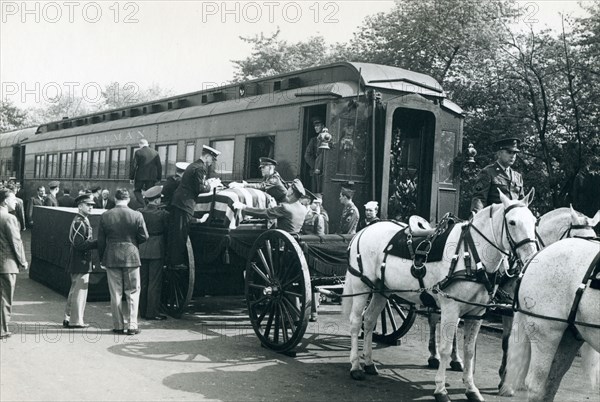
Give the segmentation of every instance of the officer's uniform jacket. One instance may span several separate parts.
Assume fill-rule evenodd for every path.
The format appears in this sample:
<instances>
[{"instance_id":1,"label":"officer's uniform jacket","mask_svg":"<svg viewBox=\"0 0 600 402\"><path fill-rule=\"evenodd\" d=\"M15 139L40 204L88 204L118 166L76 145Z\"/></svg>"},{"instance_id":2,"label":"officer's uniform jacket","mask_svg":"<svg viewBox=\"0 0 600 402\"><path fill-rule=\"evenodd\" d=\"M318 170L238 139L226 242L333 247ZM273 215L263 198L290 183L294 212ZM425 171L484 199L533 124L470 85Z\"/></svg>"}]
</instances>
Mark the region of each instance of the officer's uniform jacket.
<instances>
[{"instance_id":1,"label":"officer's uniform jacket","mask_svg":"<svg viewBox=\"0 0 600 402\"><path fill-rule=\"evenodd\" d=\"M243 211L249 215L270 219L277 219L277 228L287 232L295 234L299 233L302 228L307 211L305 207L298 201L292 203L284 202L274 207L266 209L251 208L249 207Z\"/></svg>"},{"instance_id":2,"label":"officer's uniform jacket","mask_svg":"<svg viewBox=\"0 0 600 402\"><path fill-rule=\"evenodd\" d=\"M24 266L27 263L26 256L20 233L20 227L16 217L8 213L8 208L4 207L0 207L0 274L14 274L19 273L19 268Z\"/></svg>"},{"instance_id":3,"label":"officer's uniform jacket","mask_svg":"<svg viewBox=\"0 0 600 402\"><path fill-rule=\"evenodd\" d=\"M88 218L78 213L74 218L71 225L69 233L69 241L71 245L70 250L70 258L68 266L68 273L86 273L91 272L93 268L92 261L92 249L98 248L98 241L93 239L92 228L88 219Z\"/></svg>"},{"instance_id":4,"label":"officer's uniform jacket","mask_svg":"<svg viewBox=\"0 0 600 402\"><path fill-rule=\"evenodd\" d=\"M323 215L315 212L311 210L307 214L304 221L301 234L314 235L325 235L325 220Z\"/></svg>"},{"instance_id":5,"label":"officer's uniform jacket","mask_svg":"<svg viewBox=\"0 0 600 402\"><path fill-rule=\"evenodd\" d=\"M58 198L57 199L59 206L64 207L76 207L75 203L74 202L74 198L67 194L66 194Z\"/></svg>"},{"instance_id":6,"label":"officer's uniform jacket","mask_svg":"<svg viewBox=\"0 0 600 402\"><path fill-rule=\"evenodd\" d=\"M210 192L211 188L207 182L208 172L208 168L202 160L197 160L186 168L182 177L181 182L175 192L170 206L185 211L188 215L193 215L195 204L195 198L201 193Z\"/></svg>"},{"instance_id":7,"label":"officer's uniform jacket","mask_svg":"<svg viewBox=\"0 0 600 402\"><path fill-rule=\"evenodd\" d=\"M105 267L139 267L141 263L138 249L138 245L144 242L148 239L148 234L143 216L140 212L131 210L128 206L118 205L115 208L108 210L101 215L98 236L98 250L99 256Z\"/></svg>"},{"instance_id":8,"label":"officer's uniform jacket","mask_svg":"<svg viewBox=\"0 0 600 402\"><path fill-rule=\"evenodd\" d=\"M345 207L342 212L340 219L340 223L338 229L338 234L355 234L359 220L359 213L358 209L351 200Z\"/></svg>"},{"instance_id":9,"label":"officer's uniform jacket","mask_svg":"<svg viewBox=\"0 0 600 402\"><path fill-rule=\"evenodd\" d=\"M138 210L143 216L149 236L148 240L139 246L140 259L163 259L165 255L165 236L168 231L168 212L152 204L148 204L147 206Z\"/></svg>"},{"instance_id":10,"label":"officer's uniform jacket","mask_svg":"<svg viewBox=\"0 0 600 402\"><path fill-rule=\"evenodd\" d=\"M281 177L278 172L275 172L271 175L265 177L263 181L259 183L249 183L244 187L259 189L265 192L273 197L277 203L281 203L285 201L286 193L286 188Z\"/></svg>"},{"instance_id":11,"label":"officer's uniform jacket","mask_svg":"<svg viewBox=\"0 0 600 402\"><path fill-rule=\"evenodd\" d=\"M179 185L181 181L181 176L175 175L167 178L166 182L163 186L162 192L163 198L163 203L167 206L169 206L171 202L175 192Z\"/></svg>"},{"instance_id":12,"label":"officer's uniform jacket","mask_svg":"<svg viewBox=\"0 0 600 402\"><path fill-rule=\"evenodd\" d=\"M47 194L43 204L45 206L53 207L57 207L59 206L58 202L56 198L53 194L49 193L50 194Z\"/></svg>"},{"instance_id":13,"label":"officer's uniform jacket","mask_svg":"<svg viewBox=\"0 0 600 402\"><path fill-rule=\"evenodd\" d=\"M494 203L502 203L498 193L498 189L510 199L514 200L519 199L524 197L524 193L523 180L521 174L509 167L506 172L497 161L495 163L487 166L481 170L476 181L475 188L475 192L472 199L471 209L474 213Z\"/></svg>"}]
</instances>

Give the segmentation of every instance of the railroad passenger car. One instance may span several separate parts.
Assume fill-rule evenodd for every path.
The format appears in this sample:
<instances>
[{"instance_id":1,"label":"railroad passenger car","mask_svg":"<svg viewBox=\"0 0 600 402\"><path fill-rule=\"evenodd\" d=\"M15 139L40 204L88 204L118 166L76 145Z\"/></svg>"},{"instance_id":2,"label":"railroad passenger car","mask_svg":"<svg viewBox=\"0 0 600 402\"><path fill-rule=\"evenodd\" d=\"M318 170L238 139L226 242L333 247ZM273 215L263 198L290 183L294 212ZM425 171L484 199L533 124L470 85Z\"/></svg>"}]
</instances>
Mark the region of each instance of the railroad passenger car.
<instances>
[{"instance_id":1,"label":"railroad passenger car","mask_svg":"<svg viewBox=\"0 0 600 402\"><path fill-rule=\"evenodd\" d=\"M192 161L199 158L203 143L223 151L213 173L224 181L239 180L260 180L258 157L267 156L279 161L278 171L286 181L298 177L311 189L309 169L303 158L305 149L314 132L311 119L321 117L332 136L332 146L324 151L323 200L331 216L331 233L337 229L341 208L338 197L342 183L353 181L356 191L355 202L363 214L362 204L370 200L380 201L380 216L405 220L410 214L418 214L431 221L437 221L447 212L458 213L459 183L453 171L454 161L462 145L463 112L457 105L450 101L437 81L429 76L395 67L374 64L341 62L241 83L237 83L93 114L68 118L29 129L2 135L2 159L5 167L8 160L4 154L12 155L11 169L24 183L28 194L32 194L37 185L59 180L74 193L81 188L99 185L113 191L119 186L130 186L128 179L130 161L140 138L144 136L162 157L164 179L174 174L176 161Z\"/></svg>"}]
</instances>

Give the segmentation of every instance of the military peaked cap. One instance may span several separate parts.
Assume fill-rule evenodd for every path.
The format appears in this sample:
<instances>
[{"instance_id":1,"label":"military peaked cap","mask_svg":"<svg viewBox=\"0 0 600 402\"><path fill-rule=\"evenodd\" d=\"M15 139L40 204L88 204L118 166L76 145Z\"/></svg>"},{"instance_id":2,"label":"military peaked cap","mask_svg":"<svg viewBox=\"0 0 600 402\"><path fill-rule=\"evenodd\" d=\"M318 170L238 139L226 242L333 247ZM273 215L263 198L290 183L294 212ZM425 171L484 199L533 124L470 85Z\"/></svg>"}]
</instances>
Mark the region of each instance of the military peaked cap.
<instances>
[{"instance_id":1,"label":"military peaked cap","mask_svg":"<svg viewBox=\"0 0 600 402\"><path fill-rule=\"evenodd\" d=\"M77 197L74 201L75 205L78 205L84 203L90 205L95 205L95 202L92 195L90 194L85 194Z\"/></svg>"},{"instance_id":2,"label":"military peaked cap","mask_svg":"<svg viewBox=\"0 0 600 402\"><path fill-rule=\"evenodd\" d=\"M209 153L211 155L216 159L221 153L221 152L209 146L205 145L203 145L203 152Z\"/></svg>"},{"instance_id":3,"label":"military peaked cap","mask_svg":"<svg viewBox=\"0 0 600 402\"><path fill-rule=\"evenodd\" d=\"M185 171L190 164L191 163L185 162L177 162L175 165L177 170L181 171Z\"/></svg>"},{"instance_id":4,"label":"military peaked cap","mask_svg":"<svg viewBox=\"0 0 600 402\"><path fill-rule=\"evenodd\" d=\"M302 196L306 194L305 189L302 183L299 179L294 179L291 184L293 190L300 194Z\"/></svg>"},{"instance_id":5,"label":"military peaked cap","mask_svg":"<svg viewBox=\"0 0 600 402\"><path fill-rule=\"evenodd\" d=\"M312 121L311 119L313 125L318 124L324 124L324 122L322 118L318 117L314 117L313 119L312 117Z\"/></svg>"},{"instance_id":6,"label":"military peaked cap","mask_svg":"<svg viewBox=\"0 0 600 402\"><path fill-rule=\"evenodd\" d=\"M277 166L278 164L278 162L273 159L266 157L260 157L259 160L260 166L270 165Z\"/></svg>"},{"instance_id":7,"label":"military peaked cap","mask_svg":"<svg viewBox=\"0 0 600 402\"><path fill-rule=\"evenodd\" d=\"M150 188L143 193L143 197L149 200L152 200L161 197L162 193L163 186L157 185L159 186L154 186Z\"/></svg>"},{"instance_id":8,"label":"military peaked cap","mask_svg":"<svg viewBox=\"0 0 600 402\"><path fill-rule=\"evenodd\" d=\"M51 181L48 185L48 187L52 189L53 188L59 187L60 186L60 182L58 181Z\"/></svg>"},{"instance_id":9,"label":"military peaked cap","mask_svg":"<svg viewBox=\"0 0 600 402\"><path fill-rule=\"evenodd\" d=\"M506 150L516 152L520 152L519 148L518 148L520 144L520 140L517 138L504 138L494 142L494 144L497 150Z\"/></svg>"}]
</instances>

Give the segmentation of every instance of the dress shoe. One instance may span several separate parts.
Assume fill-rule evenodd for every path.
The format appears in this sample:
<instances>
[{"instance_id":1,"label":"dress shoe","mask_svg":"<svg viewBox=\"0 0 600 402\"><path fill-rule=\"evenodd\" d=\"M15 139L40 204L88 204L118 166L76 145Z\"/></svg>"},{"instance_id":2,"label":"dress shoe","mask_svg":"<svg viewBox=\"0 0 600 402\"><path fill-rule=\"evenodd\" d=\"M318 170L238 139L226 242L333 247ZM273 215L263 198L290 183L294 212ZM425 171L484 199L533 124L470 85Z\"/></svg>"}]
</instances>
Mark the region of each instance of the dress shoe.
<instances>
[{"instance_id":1,"label":"dress shoe","mask_svg":"<svg viewBox=\"0 0 600 402\"><path fill-rule=\"evenodd\" d=\"M137 328L138 329L128 329L126 333L126 335L136 335L140 333L141 333L141 329Z\"/></svg>"},{"instance_id":2,"label":"dress shoe","mask_svg":"<svg viewBox=\"0 0 600 402\"><path fill-rule=\"evenodd\" d=\"M0 334L0 339L4 339L8 338L12 336L12 333L11 332L7 332L5 333L1 335Z\"/></svg>"},{"instance_id":3,"label":"dress shoe","mask_svg":"<svg viewBox=\"0 0 600 402\"><path fill-rule=\"evenodd\" d=\"M116 334L124 334L125 332L125 330L123 329L112 329L112 332Z\"/></svg>"},{"instance_id":4,"label":"dress shoe","mask_svg":"<svg viewBox=\"0 0 600 402\"><path fill-rule=\"evenodd\" d=\"M67 328L77 329L81 329L88 328L89 326L89 324L84 324L80 325L68 325Z\"/></svg>"},{"instance_id":5,"label":"dress shoe","mask_svg":"<svg viewBox=\"0 0 600 402\"><path fill-rule=\"evenodd\" d=\"M67 328L69 325L69 320L62 320L64 321L62 323L63 327Z\"/></svg>"}]
</instances>

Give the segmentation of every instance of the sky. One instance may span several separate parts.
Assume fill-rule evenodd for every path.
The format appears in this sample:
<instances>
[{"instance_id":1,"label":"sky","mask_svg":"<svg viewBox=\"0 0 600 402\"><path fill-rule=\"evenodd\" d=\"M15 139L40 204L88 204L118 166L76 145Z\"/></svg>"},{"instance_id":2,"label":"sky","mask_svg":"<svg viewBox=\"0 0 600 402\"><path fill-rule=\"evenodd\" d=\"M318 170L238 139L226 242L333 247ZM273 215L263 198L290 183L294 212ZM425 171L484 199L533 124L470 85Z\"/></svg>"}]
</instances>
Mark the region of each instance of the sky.
<instances>
[{"instance_id":1,"label":"sky","mask_svg":"<svg viewBox=\"0 0 600 402\"><path fill-rule=\"evenodd\" d=\"M180 94L225 84L233 78L235 69L232 60L243 59L250 54L251 46L240 40L239 36L250 37L261 33L272 34L279 26L281 39L296 43L314 35L322 35L330 43L349 41L366 16L392 10L394 1L184 1L10 1L0 0L1 21L0 30L0 97L20 107L34 107L72 93L84 96L91 104L99 100L99 89L111 82L116 82L125 97L136 89L156 85ZM559 12L571 12L577 15L584 15L576 1L524 0L517 3L525 12L521 25L531 24L535 30L547 26L560 27Z\"/></svg>"}]
</instances>

